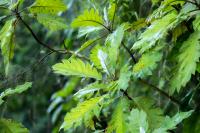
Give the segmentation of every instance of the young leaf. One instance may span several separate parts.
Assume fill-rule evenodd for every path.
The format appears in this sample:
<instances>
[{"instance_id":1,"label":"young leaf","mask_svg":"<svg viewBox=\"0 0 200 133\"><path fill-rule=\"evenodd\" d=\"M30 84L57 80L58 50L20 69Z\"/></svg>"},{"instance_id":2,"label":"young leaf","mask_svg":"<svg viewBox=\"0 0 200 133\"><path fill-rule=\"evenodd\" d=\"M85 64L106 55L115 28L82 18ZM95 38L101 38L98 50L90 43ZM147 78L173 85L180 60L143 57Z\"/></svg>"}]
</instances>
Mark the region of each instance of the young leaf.
<instances>
[{"instance_id":1,"label":"young leaf","mask_svg":"<svg viewBox=\"0 0 200 133\"><path fill-rule=\"evenodd\" d=\"M14 29L13 24L15 20L8 20L3 27L0 32L0 42L3 58L4 56L4 61L5 65L8 65L9 61L13 58L14 54L14 44L13 40L14 34Z\"/></svg>"},{"instance_id":2,"label":"young leaf","mask_svg":"<svg viewBox=\"0 0 200 133\"><path fill-rule=\"evenodd\" d=\"M154 107L154 103L152 99L143 97L138 97L134 99L135 103L137 104L138 108L142 110L146 113L148 122L149 122L149 126L148 126L150 130L157 128L159 128L161 124L162 121L163 123L164 118L162 110L159 108Z\"/></svg>"},{"instance_id":3,"label":"young leaf","mask_svg":"<svg viewBox=\"0 0 200 133\"><path fill-rule=\"evenodd\" d=\"M160 128L154 130L153 133L168 133L168 130L172 130L176 128L176 125L180 123L182 121L187 118L191 115L193 111L190 111L186 112L182 112L178 113L174 116L171 118L167 116L162 123Z\"/></svg>"},{"instance_id":4,"label":"young leaf","mask_svg":"<svg viewBox=\"0 0 200 133\"><path fill-rule=\"evenodd\" d=\"M196 69L197 63L199 61L200 53L200 47L199 42L200 36L200 32L197 31L192 34L191 34L189 38L184 42L183 43L179 51L180 51L180 53L177 57L177 63L178 63L176 67L175 72L174 71L173 76L170 82L170 92L172 93L176 90L179 92L182 86L183 88L190 79L192 74L194 74Z\"/></svg>"},{"instance_id":5,"label":"young leaf","mask_svg":"<svg viewBox=\"0 0 200 133\"><path fill-rule=\"evenodd\" d=\"M102 16L99 15L99 12L93 9L89 10L88 12L88 10L84 11L84 13L83 14L79 16L75 19L74 20L71 25L73 27L85 27L89 26L94 27L99 27L99 26L101 27L104 22L103 21Z\"/></svg>"},{"instance_id":6,"label":"young leaf","mask_svg":"<svg viewBox=\"0 0 200 133\"><path fill-rule=\"evenodd\" d=\"M9 119L2 119L4 118L0 119L0 132L3 133L29 133L28 129L23 126L22 124Z\"/></svg>"},{"instance_id":7,"label":"young leaf","mask_svg":"<svg viewBox=\"0 0 200 133\"><path fill-rule=\"evenodd\" d=\"M72 59L70 60L62 60L62 63L58 63L56 64L52 67L55 73L61 74L64 75L75 75L81 77L87 77L94 78L98 80L101 80L102 79L102 75L94 68L88 63L85 63L79 59Z\"/></svg>"},{"instance_id":8,"label":"young leaf","mask_svg":"<svg viewBox=\"0 0 200 133\"><path fill-rule=\"evenodd\" d=\"M134 75L136 75L138 77L142 78L149 75L152 75L152 71L157 67L157 62L161 60L162 54L160 52L154 51L156 52L152 51L154 52L148 52L142 55L142 56L136 64L134 65L133 70Z\"/></svg>"},{"instance_id":9,"label":"young leaf","mask_svg":"<svg viewBox=\"0 0 200 133\"><path fill-rule=\"evenodd\" d=\"M112 2L109 7L108 12L108 17L111 22L113 19L114 19L116 11L116 4Z\"/></svg>"},{"instance_id":10,"label":"young leaf","mask_svg":"<svg viewBox=\"0 0 200 133\"><path fill-rule=\"evenodd\" d=\"M64 130L67 130L72 127L76 128L76 127L81 125L82 121L85 121L86 122L91 119L94 115L99 113L100 109L99 105L98 105L103 99L103 97L95 97L97 98L92 98L77 105L78 106L74 108L68 113L67 113L64 119L64 121L61 127L62 128L64 128Z\"/></svg>"},{"instance_id":11,"label":"young leaf","mask_svg":"<svg viewBox=\"0 0 200 133\"><path fill-rule=\"evenodd\" d=\"M19 94L25 91L31 87L32 85L32 83L31 82L27 82L22 85L18 85L15 89L10 89L12 88L7 89L3 92L0 94L0 105L4 102L3 99L5 97L15 94Z\"/></svg>"},{"instance_id":12,"label":"young leaf","mask_svg":"<svg viewBox=\"0 0 200 133\"><path fill-rule=\"evenodd\" d=\"M142 53L148 50L155 45L158 40L166 36L168 31L169 30L175 26L176 24L177 26L177 22L175 21L177 16L176 13L173 12L168 14L167 15L160 19L156 20L152 23L150 27L148 27L146 31L141 34L139 38L140 40L135 43L132 48L132 49L136 50L137 49L141 50L138 52Z\"/></svg>"},{"instance_id":13,"label":"young leaf","mask_svg":"<svg viewBox=\"0 0 200 133\"><path fill-rule=\"evenodd\" d=\"M132 75L130 71L130 67L127 65L125 65L121 68L120 73L119 80L118 81L118 85L120 89L126 90L128 88L131 75Z\"/></svg>"},{"instance_id":14,"label":"young leaf","mask_svg":"<svg viewBox=\"0 0 200 133\"><path fill-rule=\"evenodd\" d=\"M124 35L124 30L125 30L124 28L125 24L123 24L119 26L113 33L108 36L105 43L106 43L106 49L108 54L108 58L109 66L108 66L110 70L111 74L115 74L114 73L116 67L117 61L119 54L119 46L121 45Z\"/></svg>"},{"instance_id":15,"label":"young leaf","mask_svg":"<svg viewBox=\"0 0 200 133\"><path fill-rule=\"evenodd\" d=\"M142 110L140 111L137 109L133 109L130 114L129 119L129 132L132 133L146 133L148 129L148 127L147 114L143 111Z\"/></svg>"},{"instance_id":16,"label":"young leaf","mask_svg":"<svg viewBox=\"0 0 200 133\"><path fill-rule=\"evenodd\" d=\"M120 99L120 100L117 105L115 109L113 115L112 113L112 118L108 125L108 127L106 129L106 133L113 133L115 131L117 133L126 133L127 129L127 124L126 120L127 116L124 111L128 110L127 105L127 101L124 99Z\"/></svg>"},{"instance_id":17,"label":"young leaf","mask_svg":"<svg viewBox=\"0 0 200 133\"><path fill-rule=\"evenodd\" d=\"M200 15L197 15L194 21L193 22L193 26L196 31L200 31Z\"/></svg>"},{"instance_id":18,"label":"young leaf","mask_svg":"<svg viewBox=\"0 0 200 133\"><path fill-rule=\"evenodd\" d=\"M29 9L31 13L37 13L52 14L56 14L62 11L65 11L67 8L65 4L64 4L62 0L36 0L36 1Z\"/></svg>"},{"instance_id":19,"label":"young leaf","mask_svg":"<svg viewBox=\"0 0 200 133\"><path fill-rule=\"evenodd\" d=\"M95 92L100 90L106 88L106 85L105 84L101 84L96 82L91 84L90 84L85 87L77 92L77 93L74 94L75 97L80 98L85 96L89 94L91 95L92 94Z\"/></svg>"},{"instance_id":20,"label":"young leaf","mask_svg":"<svg viewBox=\"0 0 200 133\"><path fill-rule=\"evenodd\" d=\"M67 28L67 26L64 21L61 17L53 16L55 15L45 14L37 14L37 18L38 22L42 24L47 28L53 31L59 30Z\"/></svg>"}]
</instances>

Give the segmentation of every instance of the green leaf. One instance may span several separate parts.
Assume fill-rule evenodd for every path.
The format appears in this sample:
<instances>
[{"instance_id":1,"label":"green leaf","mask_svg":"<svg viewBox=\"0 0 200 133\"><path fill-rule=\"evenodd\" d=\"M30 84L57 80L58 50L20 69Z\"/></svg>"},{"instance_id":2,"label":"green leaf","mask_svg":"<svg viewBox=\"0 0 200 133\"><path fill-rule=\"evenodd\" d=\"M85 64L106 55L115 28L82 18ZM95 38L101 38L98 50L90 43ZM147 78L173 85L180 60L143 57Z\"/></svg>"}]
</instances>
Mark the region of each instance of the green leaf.
<instances>
[{"instance_id":1,"label":"green leaf","mask_svg":"<svg viewBox=\"0 0 200 133\"><path fill-rule=\"evenodd\" d=\"M62 63L58 63L56 64L52 67L55 73L61 74L64 75L73 75L81 77L85 77L94 78L98 80L101 80L102 79L102 75L94 68L88 63L85 63L79 59L71 59L69 60L62 60Z\"/></svg>"},{"instance_id":2,"label":"green leaf","mask_svg":"<svg viewBox=\"0 0 200 133\"><path fill-rule=\"evenodd\" d=\"M143 110L146 113L148 122L149 122L149 126L148 126L150 130L157 128L159 128L160 127L162 122L163 122L164 118L162 110L160 108L156 108L154 105L154 103L152 99L144 97L138 97L134 99L135 103L139 109Z\"/></svg>"},{"instance_id":3,"label":"green leaf","mask_svg":"<svg viewBox=\"0 0 200 133\"><path fill-rule=\"evenodd\" d=\"M59 30L67 28L67 26L64 21L61 17L53 16L55 15L45 14L37 14L37 18L38 22L42 24L47 28L53 31Z\"/></svg>"},{"instance_id":4,"label":"green leaf","mask_svg":"<svg viewBox=\"0 0 200 133\"><path fill-rule=\"evenodd\" d=\"M125 65L121 68L120 73L119 80L118 81L118 85L120 89L126 90L128 88L129 84L130 78L132 74L130 71L130 66L129 65Z\"/></svg>"},{"instance_id":5,"label":"green leaf","mask_svg":"<svg viewBox=\"0 0 200 133\"><path fill-rule=\"evenodd\" d=\"M139 38L140 40L135 43L132 48L132 49L137 50L139 49L139 52L142 53L143 53L148 50L155 45L158 40L166 36L168 31L177 25L179 23L176 20L177 15L173 11L162 18L154 21L151 25L151 26L147 28L147 30L141 34Z\"/></svg>"},{"instance_id":6,"label":"green leaf","mask_svg":"<svg viewBox=\"0 0 200 133\"><path fill-rule=\"evenodd\" d=\"M145 77L149 75L152 75L152 71L157 67L157 62L161 60L162 56L163 55L159 52L155 51L156 52L152 51L154 52L148 52L142 55L142 56L139 60L134 66L133 69L133 73L136 77L140 77L141 78Z\"/></svg>"},{"instance_id":7,"label":"green leaf","mask_svg":"<svg viewBox=\"0 0 200 133\"><path fill-rule=\"evenodd\" d=\"M74 94L75 97L80 98L86 96L94 94L93 93L102 89L105 89L106 87L106 85L105 84L101 84L101 83L96 82L91 84L90 84L85 87L77 92L77 93Z\"/></svg>"},{"instance_id":8,"label":"green leaf","mask_svg":"<svg viewBox=\"0 0 200 133\"><path fill-rule=\"evenodd\" d=\"M140 111L137 109L133 109L130 114L129 119L129 132L132 133L146 133L148 129L148 127L147 114L143 111L142 110Z\"/></svg>"},{"instance_id":9,"label":"green leaf","mask_svg":"<svg viewBox=\"0 0 200 133\"><path fill-rule=\"evenodd\" d=\"M79 49L75 52L78 53L84 50L90 46L95 42L95 39L90 40L86 41L83 45L81 45L80 49Z\"/></svg>"},{"instance_id":10,"label":"green leaf","mask_svg":"<svg viewBox=\"0 0 200 133\"><path fill-rule=\"evenodd\" d=\"M31 13L37 13L52 14L56 14L62 11L65 11L67 8L65 4L64 4L62 0L36 0L36 1L29 9Z\"/></svg>"},{"instance_id":11,"label":"green leaf","mask_svg":"<svg viewBox=\"0 0 200 133\"><path fill-rule=\"evenodd\" d=\"M10 89L12 88L7 89L3 92L0 94L0 105L4 102L3 99L5 97L15 94L19 94L25 91L31 87L32 85L32 83L31 82L27 82L22 85L18 85L15 89Z\"/></svg>"},{"instance_id":12,"label":"green leaf","mask_svg":"<svg viewBox=\"0 0 200 133\"><path fill-rule=\"evenodd\" d=\"M63 89L60 90L53 94L52 98L54 99L59 97L63 97L64 98L70 95L74 90L77 85L80 81L80 78L74 77L73 77L69 79L65 85Z\"/></svg>"},{"instance_id":13,"label":"green leaf","mask_svg":"<svg viewBox=\"0 0 200 133\"><path fill-rule=\"evenodd\" d=\"M102 101L103 100L103 96L101 97L92 98L77 105L78 106L74 108L68 113L67 113L64 119L64 121L61 127L62 128L64 128L64 130L67 130L72 127L75 128L76 128L76 127L81 125L82 121L87 122L95 115L97 115L98 116L100 109L99 105Z\"/></svg>"},{"instance_id":14,"label":"green leaf","mask_svg":"<svg viewBox=\"0 0 200 133\"><path fill-rule=\"evenodd\" d=\"M4 64L7 66L12 58L13 58L14 54L14 43L13 39L14 35L14 27L13 25L15 24L13 24L15 20L11 20L7 21L3 27L0 32L0 42L3 58L4 56Z\"/></svg>"},{"instance_id":15,"label":"green leaf","mask_svg":"<svg viewBox=\"0 0 200 133\"><path fill-rule=\"evenodd\" d=\"M200 53L200 47L199 42L200 36L200 32L197 31L190 35L190 37L184 42L183 43L179 51L179 54L176 59L177 61L177 63L175 71L173 72L173 76L170 83L170 92L172 93L176 90L179 92L182 86L183 87L184 87L190 79L192 74L194 74L196 70L197 62L199 61Z\"/></svg>"},{"instance_id":16,"label":"green leaf","mask_svg":"<svg viewBox=\"0 0 200 133\"><path fill-rule=\"evenodd\" d=\"M142 28L146 27L147 25L146 19L145 18L141 18L137 20L138 21L133 22L131 26L133 30L140 30Z\"/></svg>"},{"instance_id":17,"label":"green leaf","mask_svg":"<svg viewBox=\"0 0 200 133\"><path fill-rule=\"evenodd\" d=\"M106 49L108 56L108 60L109 64L108 66L110 70L110 73L113 74L114 74L116 67L117 61L119 54L119 46L121 45L124 35L124 30L125 24L123 24L118 27L117 28L113 33L108 36L105 43L106 45Z\"/></svg>"},{"instance_id":18,"label":"green leaf","mask_svg":"<svg viewBox=\"0 0 200 133\"><path fill-rule=\"evenodd\" d=\"M86 36L91 33L91 34L100 30L102 30L103 27L82 27L81 29L80 27L78 34L78 38L82 37L86 35Z\"/></svg>"},{"instance_id":19,"label":"green leaf","mask_svg":"<svg viewBox=\"0 0 200 133\"><path fill-rule=\"evenodd\" d=\"M194 21L193 22L193 26L196 31L200 31L200 15L197 15Z\"/></svg>"},{"instance_id":20,"label":"green leaf","mask_svg":"<svg viewBox=\"0 0 200 133\"><path fill-rule=\"evenodd\" d=\"M103 22L104 24L102 16L99 15L99 12L93 9L90 10L85 10L83 14L79 16L75 19L73 21L71 24L71 26L75 28L76 27L87 27L85 26L97 27L102 26Z\"/></svg>"},{"instance_id":21,"label":"green leaf","mask_svg":"<svg viewBox=\"0 0 200 133\"><path fill-rule=\"evenodd\" d=\"M109 7L108 12L108 17L111 22L113 19L114 19L116 10L116 5L117 7L116 3L112 2Z\"/></svg>"},{"instance_id":22,"label":"green leaf","mask_svg":"<svg viewBox=\"0 0 200 133\"><path fill-rule=\"evenodd\" d=\"M27 129L21 124L12 120L8 119L2 119L4 118L0 119L0 132L3 133L29 133L28 129Z\"/></svg>"},{"instance_id":23,"label":"green leaf","mask_svg":"<svg viewBox=\"0 0 200 133\"><path fill-rule=\"evenodd\" d=\"M112 118L108 125L108 127L106 129L106 133L113 133L115 131L117 133L126 133L127 129L127 121L126 123L127 114L124 112L128 110L127 105L127 101L124 99L120 99L120 100L117 105L115 109L113 115L112 113Z\"/></svg>"},{"instance_id":24,"label":"green leaf","mask_svg":"<svg viewBox=\"0 0 200 133\"><path fill-rule=\"evenodd\" d=\"M186 112L182 112L178 113L174 116L171 118L167 116L162 123L160 128L154 130L153 133L168 133L168 130L172 130L176 128L176 125L180 123L182 121L190 116L193 112L194 111L190 111Z\"/></svg>"}]
</instances>

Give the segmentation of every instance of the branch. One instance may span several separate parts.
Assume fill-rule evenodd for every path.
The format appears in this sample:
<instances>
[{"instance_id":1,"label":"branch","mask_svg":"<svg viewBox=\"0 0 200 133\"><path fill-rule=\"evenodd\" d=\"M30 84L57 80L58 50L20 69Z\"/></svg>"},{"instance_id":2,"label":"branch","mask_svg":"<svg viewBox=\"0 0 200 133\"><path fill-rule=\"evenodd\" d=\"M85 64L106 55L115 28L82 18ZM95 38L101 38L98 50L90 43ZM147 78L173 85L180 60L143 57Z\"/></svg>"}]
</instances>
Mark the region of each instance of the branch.
<instances>
[{"instance_id":1,"label":"branch","mask_svg":"<svg viewBox=\"0 0 200 133\"><path fill-rule=\"evenodd\" d=\"M169 99L173 102L179 105L181 105L181 102L176 99L168 94L168 93L165 92L156 86L154 86L154 85L149 83L146 81L140 78L139 77L139 81L148 86L154 90L158 92L162 95ZM122 41L122 44L125 49L129 54L130 55L132 60L133 60L134 63L136 63L136 59L135 59L133 54L132 53L129 49L130 48L126 47L124 43Z\"/></svg>"},{"instance_id":2,"label":"branch","mask_svg":"<svg viewBox=\"0 0 200 133\"><path fill-rule=\"evenodd\" d=\"M82 55L78 54L73 51L67 50L57 50L52 48L47 44L46 44L39 39L32 29L22 18L19 13L16 13L16 17L20 20L29 31L33 37L38 43L39 44L44 47L51 51L52 52L63 54L68 54L66 53L71 54L73 54L80 58L82 58L86 60L90 60L88 58Z\"/></svg>"}]
</instances>

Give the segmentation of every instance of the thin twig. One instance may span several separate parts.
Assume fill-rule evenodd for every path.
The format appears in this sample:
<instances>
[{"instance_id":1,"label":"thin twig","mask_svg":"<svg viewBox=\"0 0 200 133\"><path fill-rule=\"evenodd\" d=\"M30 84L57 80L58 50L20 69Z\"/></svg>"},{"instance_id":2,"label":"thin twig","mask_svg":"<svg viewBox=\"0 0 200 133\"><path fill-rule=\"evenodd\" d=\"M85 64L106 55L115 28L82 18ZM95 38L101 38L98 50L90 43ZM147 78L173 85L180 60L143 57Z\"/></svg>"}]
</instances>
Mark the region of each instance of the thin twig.
<instances>
[{"instance_id":1,"label":"thin twig","mask_svg":"<svg viewBox=\"0 0 200 133\"><path fill-rule=\"evenodd\" d=\"M139 81L153 89L158 92L162 95L169 99L173 102L179 105L182 103L178 101L178 100L171 96L170 95L159 88L155 86L152 84L151 84L144 80L140 78L139 77ZM126 47L124 43L122 42L123 47L124 47L131 57L131 59L132 59L134 63L136 63L136 59L135 59L133 54L132 53L129 49L130 48Z\"/></svg>"},{"instance_id":2,"label":"thin twig","mask_svg":"<svg viewBox=\"0 0 200 133\"><path fill-rule=\"evenodd\" d=\"M39 39L32 29L22 18L18 13L17 16L17 17L24 25L29 31L33 37L38 43L39 44L44 47L53 52L59 53L62 54L73 54L80 58L82 58L86 60L90 60L88 58L80 54L76 54L74 51L66 50L62 49L64 50L57 50L52 48L47 44L46 44Z\"/></svg>"}]
</instances>

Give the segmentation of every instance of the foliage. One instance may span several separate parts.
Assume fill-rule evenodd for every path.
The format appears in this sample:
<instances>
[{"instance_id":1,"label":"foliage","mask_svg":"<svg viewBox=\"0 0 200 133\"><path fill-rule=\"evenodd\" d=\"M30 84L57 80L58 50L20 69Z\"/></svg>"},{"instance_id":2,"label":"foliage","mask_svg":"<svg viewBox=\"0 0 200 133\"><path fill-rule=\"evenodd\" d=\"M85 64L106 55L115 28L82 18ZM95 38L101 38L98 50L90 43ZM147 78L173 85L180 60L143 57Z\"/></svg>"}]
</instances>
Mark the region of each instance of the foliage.
<instances>
[{"instance_id":1,"label":"foliage","mask_svg":"<svg viewBox=\"0 0 200 133\"><path fill-rule=\"evenodd\" d=\"M15 122L11 120L5 119L0 119L0 132L5 133L28 133L29 132L28 129L24 128L20 123Z\"/></svg>"},{"instance_id":2,"label":"foliage","mask_svg":"<svg viewBox=\"0 0 200 133\"><path fill-rule=\"evenodd\" d=\"M199 12L200 2L196 0L187 1L173 0L153 0L149 1L137 0L108 0L96 1L92 0L84 1L79 0L75 1L71 0L37 0L31 1L18 0L14 1L6 1L0 2L0 7L3 11L0 15L1 26L0 35L0 41L3 63L0 65L5 76L2 82L1 88L12 88L16 85L15 89L2 89L0 96L0 104L4 103L2 107L2 115L11 116L16 119L10 112L4 114L7 105L11 112L13 104L10 105L6 97L14 98L14 94L22 93L32 86L32 82L26 82L32 80L34 88L30 93L21 94L22 98L28 96L25 102L35 105L42 103L44 110L42 110L46 117L42 117L38 120L43 122L44 127L39 128L30 126L30 123L37 123L34 116L30 116L25 118L21 116L19 120L26 124L24 125L30 128L30 132L70 132L142 133L161 133L174 132L187 133L191 130L195 133L200 132L199 122L200 114L199 112L200 106L199 102L200 98L199 70L200 46L199 42L200 38L199 28L200 22ZM11 120L5 119L7 117L0 119L0 131L5 132L29 132L22 125ZM29 70L18 71L17 67L14 67L17 63L32 66ZM34 58L36 52L43 56L38 60ZM40 109L36 107L29 114L33 114ZM45 100L34 100L37 98L44 98L45 95ZM21 85L17 85L23 81L27 83ZM49 98L51 94L51 104L49 105ZM18 77L25 77L19 81ZM39 112L37 117L43 116ZM24 103L19 102L23 108ZM34 122L30 122L29 118L34 120ZM34 18L37 21L29 21ZM29 47L24 43L32 45ZM42 48L36 46L38 43ZM27 55L31 58L26 59ZM45 65L41 64L47 61ZM26 49L24 53L22 49ZM35 63L31 61L35 59ZM24 76L31 76L28 78Z\"/></svg>"}]
</instances>

